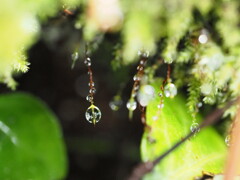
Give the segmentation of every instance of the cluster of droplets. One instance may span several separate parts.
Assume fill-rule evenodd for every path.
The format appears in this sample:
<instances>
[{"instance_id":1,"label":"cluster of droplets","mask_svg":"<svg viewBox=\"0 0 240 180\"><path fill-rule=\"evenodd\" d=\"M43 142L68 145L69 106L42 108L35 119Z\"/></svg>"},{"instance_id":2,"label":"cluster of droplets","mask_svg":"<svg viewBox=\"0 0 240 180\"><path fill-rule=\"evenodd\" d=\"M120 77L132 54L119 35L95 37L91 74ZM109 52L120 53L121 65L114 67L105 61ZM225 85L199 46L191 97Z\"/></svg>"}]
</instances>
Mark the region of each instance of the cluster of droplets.
<instances>
[{"instance_id":1,"label":"cluster of droplets","mask_svg":"<svg viewBox=\"0 0 240 180\"><path fill-rule=\"evenodd\" d=\"M85 114L86 119L89 123L93 123L94 125L98 122L100 121L101 117L101 113L100 109L96 106L94 104L94 95L96 92L95 84L93 80L92 72L91 67L91 59L88 57L86 57L84 61L84 63L87 67L88 68L89 82L89 93L86 98L86 100L90 102L91 104L89 108L87 110Z\"/></svg>"},{"instance_id":2,"label":"cluster of droplets","mask_svg":"<svg viewBox=\"0 0 240 180\"><path fill-rule=\"evenodd\" d=\"M158 119L161 112L164 107L164 97L170 98L174 98L177 94L177 90L176 86L172 83L172 81L170 77L171 70L170 68L170 64L168 64L167 77L165 81L163 81L162 85L161 85L159 93L158 91L158 95L160 98L160 102L157 106L157 114L151 118L155 121ZM168 82L167 83L167 84L164 83Z\"/></svg>"},{"instance_id":3,"label":"cluster of droplets","mask_svg":"<svg viewBox=\"0 0 240 180\"><path fill-rule=\"evenodd\" d=\"M149 52L147 51L138 51L138 55L140 56L140 62L137 68L137 72L135 76L133 77L134 83L132 90L130 99L129 100L126 105L126 106L130 112L134 111L137 107L137 102L135 100L137 94L140 87L140 82L144 74L144 68L149 55Z\"/></svg>"}]
</instances>

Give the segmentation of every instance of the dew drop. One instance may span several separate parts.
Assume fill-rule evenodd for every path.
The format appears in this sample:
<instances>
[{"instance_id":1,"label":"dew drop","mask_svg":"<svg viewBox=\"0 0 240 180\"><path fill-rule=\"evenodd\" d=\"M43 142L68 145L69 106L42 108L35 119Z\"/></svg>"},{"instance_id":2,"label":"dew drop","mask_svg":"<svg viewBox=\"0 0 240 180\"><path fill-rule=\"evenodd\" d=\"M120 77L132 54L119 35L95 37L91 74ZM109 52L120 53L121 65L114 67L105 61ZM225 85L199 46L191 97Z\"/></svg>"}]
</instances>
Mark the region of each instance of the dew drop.
<instances>
[{"instance_id":1,"label":"dew drop","mask_svg":"<svg viewBox=\"0 0 240 180\"><path fill-rule=\"evenodd\" d=\"M109 102L109 107L114 111L118 111L122 104L122 100L114 100Z\"/></svg>"},{"instance_id":2,"label":"dew drop","mask_svg":"<svg viewBox=\"0 0 240 180\"><path fill-rule=\"evenodd\" d=\"M142 79L137 75L136 74L133 78L134 81L140 81Z\"/></svg>"},{"instance_id":3,"label":"dew drop","mask_svg":"<svg viewBox=\"0 0 240 180\"><path fill-rule=\"evenodd\" d=\"M96 89L95 88L91 88L89 91L90 94L95 94L96 93Z\"/></svg>"},{"instance_id":4,"label":"dew drop","mask_svg":"<svg viewBox=\"0 0 240 180\"><path fill-rule=\"evenodd\" d=\"M91 86L95 86L94 82L89 82L89 84L87 85Z\"/></svg>"},{"instance_id":5,"label":"dew drop","mask_svg":"<svg viewBox=\"0 0 240 180\"><path fill-rule=\"evenodd\" d=\"M198 133L200 130L199 124L197 123L193 123L190 128L191 132L193 132Z\"/></svg>"},{"instance_id":6,"label":"dew drop","mask_svg":"<svg viewBox=\"0 0 240 180\"><path fill-rule=\"evenodd\" d=\"M138 93L137 99L138 101L141 105L142 106L144 107L148 105L150 101L152 101L153 100L155 96L155 92L154 88L150 85L145 85L141 86L141 87Z\"/></svg>"},{"instance_id":7,"label":"dew drop","mask_svg":"<svg viewBox=\"0 0 240 180\"><path fill-rule=\"evenodd\" d=\"M86 97L86 99L87 101L92 102L93 100L93 96L89 95Z\"/></svg>"},{"instance_id":8,"label":"dew drop","mask_svg":"<svg viewBox=\"0 0 240 180\"><path fill-rule=\"evenodd\" d=\"M166 97L174 98L172 97L176 96L177 92L177 90L176 86L172 83L168 83L164 88L164 93Z\"/></svg>"},{"instance_id":9,"label":"dew drop","mask_svg":"<svg viewBox=\"0 0 240 180\"><path fill-rule=\"evenodd\" d=\"M208 39L208 36L206 34L202 34L198 37L198 41L202 44L203 44L207 43Z\"/></svg>"},{"instance_id":10,"label":"dew drop","mask_svg":"<svg viewBox=\"0 0 240 180\"><path fill-rule=\"evenodd\" d=\"M145 57L143 58L148 58L150 53L148 52L150 51L146 51L138 50L138 56Z\"/></svg>"},{"instance_id":11,"label":"dew drop","mask_svg":"<svg viewBox=\"0 0 240 180\"><path fill-rule=\"evenodd\" d=\"M152 118L155 122L158 118L157 116L153 116Z\"/></svg>"},{"instance_id":12,"label":"dew drop","mask_svg":"<svg viewBox=\"0 0 240 180\"><path fill-rule=\"evenodd\" d=\"M202 105L202 102L199 102L198 104L197 102L197 106L198 108L202 107L203 103Z\"/></svg>"},{"instance_id":13,"label":"dew drop","mask_svg":"<svg viewBox=\"0 0 240 180\"><path fill-rule=\"evenodd\" d=\"M143 61L142 59L140 62L141 65L144 65L145 63L144 59Z\"/></svg>"},{"instance_id":14,"label":"dew drop","mask_svg":"<svg viewBox=\"0 0 240 180\"><path fill-rule=\"evenodd\" d=\"M138 71L142 71L143 69L143 67L142 66L138 66L137 69Z\"/></svg>"},{"instance_id":15,"label":"dew drop","mask_svg":"<svg viewBox=\"0 0 240 180\"><path fill-rule=\"evenodd\" d=\"M87 66L91 66L91 60L88 56L84 61L84 64Z\"/></svg>"},{"instance_id":16,"label":"dew drop","mask_svg":"<svg viewBox=\"0 0 240 180\"><path fill-rule=\"evenodd\" d=\"M137 106L137 102L132 99L131 99L127 102L126 106L130 111L134 111L135 110Z\"/></svg>"},{"instance_id":17,"label":"dew drop","mask_svg":"<svg viewBox=\"0 0 240 180\"><path fill-rule=\"evenodd\" d=\"M101 113L100 109L96 106L95 105L91 105L87 110L85 114L86 120L90 123L91 123L95 124L99 122L101 118Z\"/></svg>"},{"instance_id":18,"label":"dew drop","mask_svg":"<svg viewBox=\"0 0 240 180\"><path fill-rule=\"evenodd\" d=\"M162 109L164 106L164 104L160 104L156 107L158 107L158 109Z\"/></svg>"},{"instance_id":19,"label":"dew drop","mask_svg":"<svg viewBox=\"0 0 240 180\"><path fill-rule=\"evenodd\" d=\"M231 140L230 135L227 135L225 139L225 142L227 146L230 146L230 142Z\"/></svg>"},{"instance_id":20,"label":"dew drop","mask_svg":"<svg viewBox=\"0 0 240 180\"><path fill-rule=\"evenodd\" d=\"M75 61L79 58L79 56L78 52L74 52L71 56L72 60Z\"/></svg>"}]
</instances>

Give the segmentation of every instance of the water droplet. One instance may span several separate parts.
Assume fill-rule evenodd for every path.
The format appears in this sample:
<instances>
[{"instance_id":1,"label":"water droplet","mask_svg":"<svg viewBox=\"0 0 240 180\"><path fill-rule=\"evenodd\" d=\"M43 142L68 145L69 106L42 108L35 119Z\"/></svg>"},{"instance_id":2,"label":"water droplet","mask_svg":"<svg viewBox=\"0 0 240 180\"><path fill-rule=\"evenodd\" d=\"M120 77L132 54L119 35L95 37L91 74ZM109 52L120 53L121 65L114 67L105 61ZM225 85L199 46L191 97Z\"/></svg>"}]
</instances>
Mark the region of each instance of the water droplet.
<instances>
[{"instance_id":1,"label":"water droplet","mask_svg":"<svg viewBox=\"0 0 240 180\"><path fill-rule=\"evenodd\" d=\"M72 60L75 61L79 58L79 56L78 52L74 52L71 56Z\"/></svg>"},{"instance_id":2,"label":"water droplet","mask_svg":"<svg viewBox=\"0 0 240 180\"><path fill-rule=\"evenodd\" d=\"M230 145L231 140L230 135L227 135L225 139L225 142L227 146L231 146Z\"/></svg>"},{"instance_id":3,"label":"water droplet","mask_svg":"<svg viewBox=\"0 0 240 180\"><path fill-rule=\"evenodd\" d=\"M90 94L95 94L96 93L96 89L95 88L91 88L89 91Z\"/></svg>"},{"instance_id":4,"label":"water droplet","mask_svg":"<svg viewBox=\"0 0 240 180\"><path fill-rule=\"evenodd\" d=\"M198 37L198 41L202 44L203 44L207 43L208 39L208 36L206 34L202 34Z\"/></svg>"},{"instance_id":5,"label":"water droplet","mask_svg":"<svg viewBox=\"0 0 240 180\"><path fill-rule=\"evenodd\" d=\"M86 97L86 99L87 101L92 102L93 100L93 96L89 95Z\"/></svg>"},{"instance_id":6,"label":"water droplet","mask_svg":"<svg viewBox=\"0 0 240 180\"><path fill-rule=\"evenodd\" d=\"M86 120L90 123L96 124L96 123L100 121L101 117L101 112L99 108L94 105L91 105L87 110L85 114Z\"/></svg>"},{"instance_id":7,"label":"water droplet","mask_svg":"<svg viewBox=\"0 0 240 180\"><path fill-rule=\"evenodd\" d=\"M137 69L138 71L142 71L143 69L143 67L142 66L138 66Z\"/></svg>"},{"instance_id":8,"label":"water droplet","mask_svg":"<svg viewBox=\"0 0 240 180\"><path fill-rule=\"evenodd\" d=\"M152 136L147 136L147 139L149 143L154 144L156 143L156 139L151 137Z\"/></svg>"},{"instance_id":9,"label":"water droplet","mask_svg":"<svg viewBox=\"0 0 240 180\"><path fill-rule=\"evenodd\" d=\"M87 66L91 66L91 60L88 56L84 61L84 64Z\"/></svg>"},{"instance_id":10,"label":"water droplet","mask_svg":"<svg viewBox=\"0 0 240 180\"><path fill-rule=\"evenodd\" d=\"M164 88L164 93L166 97L174 98L172 97L176 96L177 92L177 90L176 86L172 83L168 83Z\"/></svg>"},{"instance_id":11,"label":"water droplet","mask_svg":"<svg viewBox=\"0 0 240 180\"><path fill-rule=\"evenodd\" d=\"M131 111L134 111L135 110L137 106L137 102L132 99L130 99L127 103L126 107Z\"/></svg>"},{"instance_id":12,"label":"water droplet","mask_svg":"<svg viewBox=\"0 0 240 180\"><path fill-rule=\"evenodd\" d=\"M171 64L172 64L173 60L172 58L167 58L169 59L165 59L164 62L164 63Z\"/></svg>"},{"instance_id":13,"label":"water droplet","mask_svg":"<svg viewBox=\"0 0 240 180\"><path fill-rule=\"evenodd\" d=\"M200 128L198 123L193 123L190 128L191 131L197 133L200 131Z\"/></svg>"},{"instance_id":14,"label":"water droplet","mask_svg":"<svg viewBox=\"0 0 240 180\"><path fill-rule=\"evenodd\" d=\"M158 118L157 116L153 116L152 118L155 122Z\"/></svg>"},{"instance_id":15,"label":"water droplet","mask_svg":"<svg viewBox=\"0 0 240 180\"><path fill-rule=\"evenodd\" d=\"M150 85L145 85L141 86L141 87L138 93L138 98L137 96L138 101L141 105L142 106L144 107L148 105L150 101L154 99L155 93L155 92L154 88Z\"/></svg>"},{"instance_id":16,"label":"water droplet","mask_svg":"<svg viewBox=\"0 0 240 180\"><path fill-rule=\"evenodd\" d=\"M142 55L142 51L140 50L138 50L138 56L141 56Z\"/></svg>"},{"instance_id":17,"label":"water droplet","mask_svg":"<svg viewBox=\"0 0 240 180\"><path fill-rule=\"evenodd\" d=\"M160 104L156 107L158 107L158 109L162 109L164 106L164 104Z\"/></svg>"},{"instance_id":18,"label":"water droplet","mask_svg":"<svg viewBox=\"0 0 240 180\"><path fill-rule=\"evenodd\" d=\"M94 82L89 82L88 86L95 86Z\"/></svg>"},{"instance_id":19,"label":"water droplet","mask_svg":"<svg viewBox=\"0 0 240 180\"><path fill-rule=\"evenodd\" d=\"M149 51L145 51L142 56L146 58L150 57L149 56Z\"/></svg>"},{"instance_id":20,"label":"water droplet","mask_svg":"<svg viewBox=\"0 0 240 180\"><path fill-rule=\"evenodd\" d=\"M141 65L144 65L145 63L144 59L143 61L142 59L140 62Z\"/></svg>"},{"instance_id":21,"label":"water droplet","mask_svg":"<svg viewBox=\"0 0 240 180\"><path fill-rule=\"evenodd\" d=\"M140 81L142 79L137 75L136 74L133 78L134 81Z\"/></svg>"},{"instance_id":22,"label":"water droplet","mask_svg":"<svg viewBox=\"0 0 240 180\"><path fill-rule=\"evenodd\" d=\"M212 93L213 89L213 85L209 83L206 83L202 84L200 88L202 93L205 95L210 95Z\"/></svg>"},{"instance_id":23,"label":"water droplet","mask_svg":"<svg viewBox=\"0 0 240 180\"><path fill-rule=\"evenodd\" d=\"M159 92L158 95L159 97L163 97L163 93L161 92Z\"/></svg>"},{"instance_id":24,"label":"water droplet","mask_svg":"<svg viewBox=\"0 0 240 180\"><path fill-rule=\"evenodd\" d=\"M197 102L197 106L198 108L202 107L203 103L202 105L202 102L199 102L198 104Z\"/></svg>"},{"instance_id":25,"label":"water droplet","mask_svg":"<svg viewBox=\"0 0 240 180\"><path fill-rule=\"evenodd\" d=\"M122 100L114 100L110 102L109 103L110 108L114 111L118 111L120 107L122 104Z\"/></svg>"}]
</instances>

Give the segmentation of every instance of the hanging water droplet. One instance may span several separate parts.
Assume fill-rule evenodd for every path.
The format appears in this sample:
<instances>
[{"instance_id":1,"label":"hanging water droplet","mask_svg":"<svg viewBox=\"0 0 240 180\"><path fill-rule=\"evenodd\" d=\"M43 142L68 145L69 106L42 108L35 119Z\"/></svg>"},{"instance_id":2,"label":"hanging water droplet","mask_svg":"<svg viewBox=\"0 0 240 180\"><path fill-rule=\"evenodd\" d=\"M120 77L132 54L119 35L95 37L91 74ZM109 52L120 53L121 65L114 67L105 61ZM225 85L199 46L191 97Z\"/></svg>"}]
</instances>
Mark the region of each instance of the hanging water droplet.
<instances>
[{"instance_id":1,"label":"hanging water droplet","mask_svg":"<svg viewBox=\"0 0 240 180\"><path fill-rule=\"evenodd\" d=\"M173 60L172 57L168 57L170 58L164 60L164 63L168 64L172 64ZM171 56L170 54L169 56Z\"/></svg>"},{"instance_id":2,"label":"hanging water droplet","mask_svg":"<svg viewBox=\"0 0 240 180\"><path fill-rule=\"evenodd\" d=\"M89 95L86 97L86 99L87 101L92 102L93 100L93 96Z\"/></svg>"},{"instance_id":3,"label":"hanging water droplet","mask_svg":"<svg viewBox=\"0 0 240 180\"><path fill-rule=\"evenodd\" d=\"M203 103L202 105L202 102L199 102L198 104L197 102L197 106L198 108L202 107Z\"/></svg>"},{"instance_id":4,"label":"hanging water droplet","mask_svg":"<svg viewBox=\"0 0 240 180\"><path fill-rule=\"evenodd\" d=\"M158 118L157 116L153 116L152 118L155 122Z\"/></svg>"},{"instance_id":5,"label":"hanging water droplet","mask_svg":"<svg viewBox=\"0 0 240 180\"><path fill-rule=\"evenodd\" d=\"M79 58L79 56L78 52L74 52L71 56L72 60L75 61Z\"/></svg>"},{"instance_id":6,"label":"hanging water droplet","mask_svg":"<svg viewBox=\"0 0 240 180\"><path fill-rule=\"evenodd\" d=\"M160 104L156 107L158 107L158 109L162 109L164 106L164 104Z\"/></svg>"},{"instance_id":7,"label":"hanging water droplet","mask_svg":"<svg viewBox=\"0 0 240 180\"><path fill-rule=\"evenodd\" d=\"M142 55L142 51L140 50L138 50L138 56L141 56Z\"/></svg>"},{"instance_id":8,"label":"hanging water droplet","mask_svg":"<svg viewBox=\"0 0 240 180\"><path fill-rule=\"evenodd\" d=\"M207 43L208 39L207 35L206 34L202 34L198 37L198 41L202 44L203 44Z\"/></svg>"},{"instance_id":9,"label":"hanging water droplet","mask_svg":"<svg viewBox=\"0 0 240 180\"><path fill-rule=\"evenodd\" d=\"M143 69L143 67L142 66L138 66L137 69L138 71L142 71Z\"/></svg>"},{"instance_id":10,"label":"hanging water droplet","mask_svg":"<svg viewBox=\"0 0 240 180\"><path fill-rule=\"evenodd\" d=\"M172 97L176 96L177 92L177 90L176 86L172 83L168 83L164 88L164 93L166 97L174 98Z\"/></svg>"},{"instance_id":11,"label":"hanging water droplet","mask_svg":"<svg viewBox=\"0 0 240 180\"><path fill-rule=\"evenodd\" d=\"M144 51L146 52L143 52L142 56L145 58L148 58L149 56L149 51Z\"/></svg>"},{"instance_id":12,"label":"hanging water droplet","mask_svg":"<svg viewBox=\"0 0 240 180\"><path fill-rule=\"evenodd\" d=\"M137 102L132 99L131 99L127 102L126 106L130 111L134 111L135 110L137 106Z\"/></svg>"},{"instance_id":13,"label":"hanging water droplet","mask_svg":"<svg viewBox=\"0 0 240 180\"><path fill-rule=\"evenodd\" d=\"M89 82L89 84L87 85L91 86L95 86L94 82Z\"/></svg>"},{"instance_id":14,"label":"hanging water droplet","mask_svg":"<svg viewBox=\"0 0 240 180\"><path fill-rule=\"evenodd\" d=\"M110 108L114 111L118 111L120 107L122 104L122 100L114 100L110 102L109 103Z\"/></svg>"},{"instance_id":15,"label":"hanging water droplet","mask_svg":"<svg viewBox=\"0 0 240 180\"><path fill-rule=\"evenodd\" d=\"M159 97L163 97L163 93L161 92L159 92L158 95Z\"/></svg>"},{"instance_id":16,"label":"hanging water droplet","mask_svg":"<svg viewBox=\"0 0 240 180\"><path fill-rule=\"evenodd\" d=\"M142 79L137 75L136 74L133 78L134 81L140 81Z\"/></svg>"},{"instance_id":17,"label":"hanging water droplet","mask_svg":"<svg viewBox=\"0 0 240 180\"><path fill-rule=\"evenodd\" d=\"M96 93L96 89L95 88L91 88L89 91L90 94L95 94Z\"/></svg>"},{"instance_id":18,"label":"hanging water droplet","mask_svg":"<svg viewBox=\"0 0 240 180\"><path fill-rule=\"evenodd\" d=\"M197 133L200 131L200 128L198 123L193 123L190 128L191 131Z\"/></svg>"},{"instance_id":19,"label":"hanging water droplet","mask_svg":"<svg viewBox=\"0 0 240 180\"><path fill-rule=\"evenodd\" d=\"M141 87L138 93L137 99L138 101L141 105L142 106L144 107L148 105L150 101L154 99L155 93L155 92L154 88L150 85L145 85L141 86Z\"/></svg>"},{"instance_id":20,"label":"hanging water droplet","mask_svg":"<svg viewBox=\"0 0 240 180\"><path fill-rule=\"evenodd\" d=\"M84 61L84 64L87 66L91 66L91 60L88 56Z\"/></svg>"},{"instance_id":21,"label":"hanging water droplet","mask_svg":"<svg viewBox=\"0 0 240 180\"><path fill-rule=\"evenodd\" d=\"M231 146L230 145L231 140L230 135L227 135L225 139L225 142L227 146Z\"/></svg>"},{"instance_id":22,"label":"hanging water droplet","mask_svg":"<svg viewBox=\"0 0 240 180\"><path fill-rule=\"evenodd\" d=\"M144 59L143 61L142 59L140 62L141 65L144 65L145 63Z\"/></svg>"},{"instance_id":23,"label":"hanging water droplet","mask_svg":"<svg viewBox=\"0 0 240 180\"><path fill-rule=\"evenodd\" d=\"M94 105L91 105L87 110L85 114L86 120L90 123L96 124L96 123L100 121L101 117L101 112L99 108Z\"/></svg>"}]
</instances>

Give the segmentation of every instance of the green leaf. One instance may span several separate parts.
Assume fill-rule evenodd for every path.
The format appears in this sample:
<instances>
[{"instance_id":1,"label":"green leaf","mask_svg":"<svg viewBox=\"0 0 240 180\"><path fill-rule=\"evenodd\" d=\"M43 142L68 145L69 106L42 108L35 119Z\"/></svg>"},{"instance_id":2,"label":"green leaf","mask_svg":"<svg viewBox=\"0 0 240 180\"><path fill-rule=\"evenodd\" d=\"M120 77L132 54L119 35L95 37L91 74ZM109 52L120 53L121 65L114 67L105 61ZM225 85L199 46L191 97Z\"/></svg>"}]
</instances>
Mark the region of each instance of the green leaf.
<instances>
[{"instance_id":1,"label":"green leaf","mask_svg":"<svg viewBox=\"0 0 240 180\"><path fill-rule=\"evenodd\" d=\"M22 93L11 93L13 94L1 95L0 98L0 170L0 180L57 180L62 179L66 176L67 165L66 154L61 131L56 118L41 101L30 95Z\"/></svg>"},{"instance_id":2,"label":"green leaf","mask_svg":"<svg viewBox=\"0 0 240 180\"><path fill-rule=\"evenodd\" d=\"M223 139L221 137L211 126L202 130L201 131L170 154L154 168L153 172L145 176L145 180L153 180L157 179L166 180L189 180L199 175L204 171L215 173L219 173L223 171L223 167L226 153L226 146ZM159 96L147 106L147 124L151 126L151 131L146 131L143 136L141 144L141 153L143 161L153 160L171 147L178 141L189 133L192 122L191 116L188 112L184 98L179 95L173 99L165 98L164 101L164 107L159 115L157 121L153 118L157 113L158 108L157 107L160 101ZM151 143L148 139L155 139L156 143ZM159 91L160 84L154 90Z\"/></svg>"}]
</instances>

